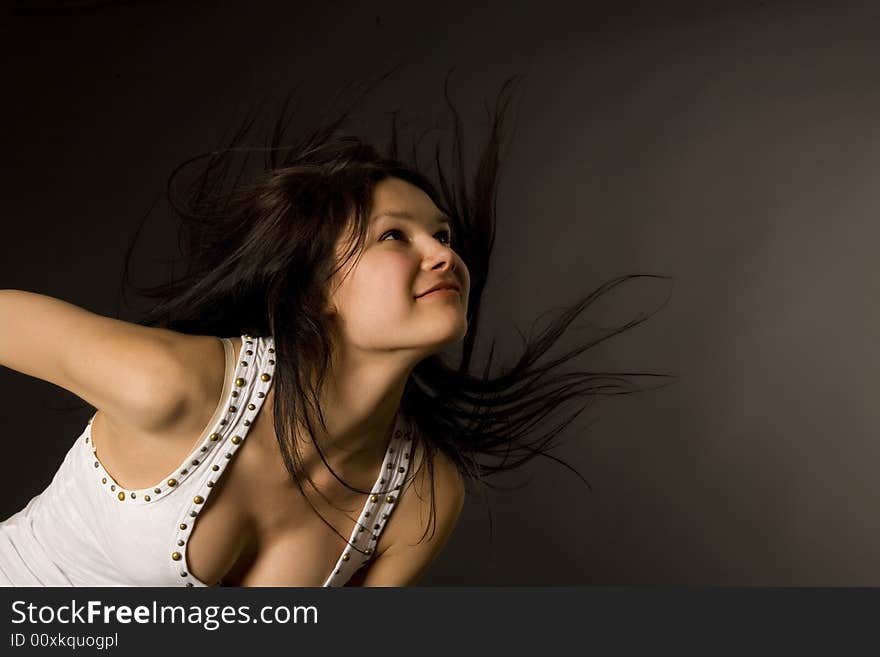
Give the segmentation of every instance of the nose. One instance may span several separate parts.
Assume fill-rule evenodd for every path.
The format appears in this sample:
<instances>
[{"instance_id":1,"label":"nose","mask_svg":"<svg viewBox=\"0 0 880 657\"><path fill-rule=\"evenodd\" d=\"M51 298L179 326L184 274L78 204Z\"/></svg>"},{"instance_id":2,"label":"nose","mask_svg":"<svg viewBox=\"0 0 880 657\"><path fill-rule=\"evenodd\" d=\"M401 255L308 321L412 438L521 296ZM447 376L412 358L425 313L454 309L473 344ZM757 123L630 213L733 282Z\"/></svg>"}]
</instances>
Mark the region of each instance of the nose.
<instances>
[{"instance_id":1,"label":"nose","mask_svg":"<svg viewBox=\"0 0 880 657\"><path fill-rule=\"evenodd\" d=\"M448 246L439 243L422 259L428 270L456 271L456 257L454 251Z\"/></svg>"}]
</instances>

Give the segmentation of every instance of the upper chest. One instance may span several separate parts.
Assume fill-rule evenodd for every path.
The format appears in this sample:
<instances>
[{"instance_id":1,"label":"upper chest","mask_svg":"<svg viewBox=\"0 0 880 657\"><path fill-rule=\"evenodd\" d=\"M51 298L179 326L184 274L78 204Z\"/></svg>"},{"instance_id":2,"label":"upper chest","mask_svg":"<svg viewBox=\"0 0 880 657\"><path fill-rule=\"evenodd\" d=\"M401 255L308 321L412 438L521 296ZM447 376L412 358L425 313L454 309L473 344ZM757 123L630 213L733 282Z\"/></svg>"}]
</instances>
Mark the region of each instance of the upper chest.
<instances>
[{"instance_id":1,"label":"upper chest","mask_svg":"<svg viewBox=\"0 0 880 657\"><path fill-rule=\"evenodd\" d=\"M388 513L370 515L370 485L380 464L336 472L342 479L361 491L349 489L324 468L310 472L320 493L301 478L301 489L286 470L275 430L272 403L274 389L270 386L264 403L232 453L226 453L227 462L219 458L222 469L216 465L203 467L204 477L196 494L204 499L193 518L180 521L186 535L177 537L177 543L185 542L182 567L204 583L241 584L254 578L284 581L286 585L322 586L352 537L366 544L376 530L383 529ZM197 437L191 430L162 436L140 436L117 430L99 413L93 421L94 446L102 463L117 482L131 488L151 486L186 466ZM382 552L394 539L393 523L388 523L388 531L379 531L368 547L372 552ZM192 496L193 490L176 492ZM203 414L210 416L211 409L206 408Z\"/></svg>"}]
</instances>

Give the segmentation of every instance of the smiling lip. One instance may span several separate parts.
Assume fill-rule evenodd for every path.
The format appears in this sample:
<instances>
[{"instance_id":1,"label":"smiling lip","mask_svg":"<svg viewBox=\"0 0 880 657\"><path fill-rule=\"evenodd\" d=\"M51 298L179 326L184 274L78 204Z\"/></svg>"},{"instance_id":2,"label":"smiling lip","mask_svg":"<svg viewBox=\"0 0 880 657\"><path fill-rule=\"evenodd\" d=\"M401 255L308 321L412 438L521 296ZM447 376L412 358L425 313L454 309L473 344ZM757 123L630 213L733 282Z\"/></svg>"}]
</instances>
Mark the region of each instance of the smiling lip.
<instances>
[{"instance_id":1,"label":"smiling lip","mask_svg":"<svg viewBox=\"0 0 880 657\"><path fill-rule=\"evenodd\" d=\"M453 291L461 293L460 289L457 284L450 282L442 282L439 283L429 290L417 296L416 298L420 298L439 291Z\"/></svg>"},{"instance_id":2,"label":"smiling lip","mask_svg":"<svg viewBox=\"0 0 880 657\"><path fill-rule=\"evenodd\" d=\"M440 287L435 290L431 290L430 292L426 292L416 297L416 299L421 299L425 297L442 296L446 296L459 295L460 293L457 288L451 287Z\"/></svg>"}]
</instances>

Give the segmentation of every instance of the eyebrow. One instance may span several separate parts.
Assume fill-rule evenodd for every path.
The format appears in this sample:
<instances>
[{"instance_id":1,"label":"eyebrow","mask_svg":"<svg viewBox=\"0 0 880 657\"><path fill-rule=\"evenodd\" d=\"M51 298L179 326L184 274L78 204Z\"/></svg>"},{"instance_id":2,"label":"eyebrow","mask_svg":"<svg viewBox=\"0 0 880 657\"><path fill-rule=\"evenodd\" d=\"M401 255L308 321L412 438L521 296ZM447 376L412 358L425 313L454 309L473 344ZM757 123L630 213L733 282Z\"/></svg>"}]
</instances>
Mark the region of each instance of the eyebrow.
<instances>
[{"instance_id":1,"label":"eyebrow","mask_svg":"<svg viewBox=\"0 0 880 657\"><path fill-rule=\"evenodd\" d=\"M415 222L416 218L412 213L402 210L385 210L378 213L372 217L371 222L382 217L389 217L399 219L407 220L411 222ZM433 218L434 222L447 224L451 227L451 222L448 216L441 214Z\"/></svg>"}]
</instances>

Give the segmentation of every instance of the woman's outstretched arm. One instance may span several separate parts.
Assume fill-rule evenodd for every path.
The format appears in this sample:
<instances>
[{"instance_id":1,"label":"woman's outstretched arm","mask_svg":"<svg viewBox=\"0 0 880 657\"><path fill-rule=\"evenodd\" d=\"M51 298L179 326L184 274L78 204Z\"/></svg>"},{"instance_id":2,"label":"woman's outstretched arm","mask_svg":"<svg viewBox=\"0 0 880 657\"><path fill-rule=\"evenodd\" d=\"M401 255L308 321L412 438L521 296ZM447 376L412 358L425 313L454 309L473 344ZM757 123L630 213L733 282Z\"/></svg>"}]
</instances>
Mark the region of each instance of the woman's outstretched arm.
<instances>
[{"instance_id":1,"label":"woman's outstretched arm","mask_svg":"<svg viewBox=\"0 0 880 657\"><path fill-rule=\"evenodd\" d=\"M185 371L187 340L193 337L166 330L143 326L99 315L53 297L25 291L0 289L0 364L11 369L58 385L84 400L123 426L135 427L146 432L159 431L179 419L187 403L186 386L193 381L193 373Z\"/></svg>"}]
</instances>

